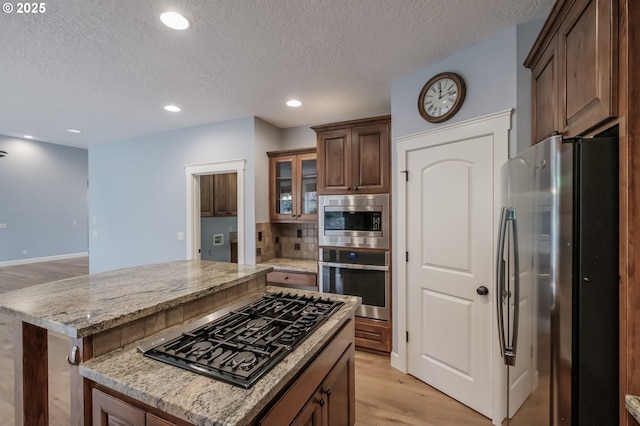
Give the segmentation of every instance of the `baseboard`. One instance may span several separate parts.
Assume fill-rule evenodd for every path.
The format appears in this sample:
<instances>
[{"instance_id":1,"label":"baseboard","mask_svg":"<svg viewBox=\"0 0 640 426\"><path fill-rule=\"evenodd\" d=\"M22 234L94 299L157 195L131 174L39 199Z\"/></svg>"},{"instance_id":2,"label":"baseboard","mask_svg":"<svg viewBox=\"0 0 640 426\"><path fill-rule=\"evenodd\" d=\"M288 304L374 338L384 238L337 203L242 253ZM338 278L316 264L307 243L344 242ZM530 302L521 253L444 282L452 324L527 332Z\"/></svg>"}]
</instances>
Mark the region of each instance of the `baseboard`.
<instances>
[{"instance_id":1,"label":"baseboard","mask_svg":"<svg viewBox=\"0 0 640 426\"><path fill-rule=\"evenodd\" d=\"M392 351L390 355L390 366L400 371L405 374L407 374L406 367L406 363L402 360L397 352Z\"/></svg>"},{"instance_id":2,"label":"baseboard","mask_svg":"<svg viewBox=\"0 0 640 426\"><path fill-rule=\"evenodd\" d=\"M43 262L68 259L74 258L87 257L89 252L81 252L79 253L73 253L61 255L49 256L17 260L0 262L0 267L11 266Z\"/></svg>"}]
</instances>

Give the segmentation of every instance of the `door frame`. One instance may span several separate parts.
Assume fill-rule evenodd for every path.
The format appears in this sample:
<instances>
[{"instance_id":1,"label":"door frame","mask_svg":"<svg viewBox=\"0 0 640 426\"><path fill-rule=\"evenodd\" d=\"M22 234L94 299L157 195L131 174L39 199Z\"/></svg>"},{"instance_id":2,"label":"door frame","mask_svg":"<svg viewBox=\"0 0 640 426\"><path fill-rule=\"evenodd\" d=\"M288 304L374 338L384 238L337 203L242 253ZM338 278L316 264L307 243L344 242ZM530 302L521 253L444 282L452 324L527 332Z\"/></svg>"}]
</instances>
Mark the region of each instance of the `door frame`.
<instances>
[{"instance_id":1,"label":"door frame","mask_svg":"<svg viewBox=\"0 0 640 426\"><path fill-rule=\"evenodd\" d=\"M407 272L406 268L407 236L406 212L407 194L407 185L404 174L406 170L407 156L411 151L451 143L457 141L489 135L493 136L493 154L494 166L493 189L494 196L493 200L494 220L493 226L492 259L495 266L497 234L501 204L501 184L500 171L503 164L508 160L510 147L509 132L511 128L511 120L512 108L503 111L418 133L393 139L396 152L395 168L399 175L395 180L394 191L397 204L396 212L404 212L404 217L395 216L393 231L396 242L392 259L393 281L397 290L397 297L392 298L397 301L397 307L393 310L393 321L396 331L396 349L391 354L391 365L407 375L407 343L405 337L407 333ZM502 363L498 348L497 332L495 326L492 330L492 377L499 379L492 381L492 420L494 424L502 424L500 415L504 410L502 403L503 383ZM497 324L495 298L489 297L492 315L492 324ZM495 290L495 268L492 268L492 281L490 287L491 295ZM511 140L511 152L516 153L515 140Z\"/></svg>"},{"instance_id":2,"label":"door frame","mask_svg":"<svg viewBox=\"0 0 640 426\"><path fill-rule=\"evenodd\" d=\"M185 165L186 181L186 192L187 228L186 242L187 252L186 256L187 260L200 259L198 251L201 245L200 202L200 176L205 175L227 173L237 173L237 215L238 263L242 265L245 261L245 249L244 238L247 232L245 228L245 177L246 159L239 159L204 163L190 164Z\"/></svg>"}]
</instances>

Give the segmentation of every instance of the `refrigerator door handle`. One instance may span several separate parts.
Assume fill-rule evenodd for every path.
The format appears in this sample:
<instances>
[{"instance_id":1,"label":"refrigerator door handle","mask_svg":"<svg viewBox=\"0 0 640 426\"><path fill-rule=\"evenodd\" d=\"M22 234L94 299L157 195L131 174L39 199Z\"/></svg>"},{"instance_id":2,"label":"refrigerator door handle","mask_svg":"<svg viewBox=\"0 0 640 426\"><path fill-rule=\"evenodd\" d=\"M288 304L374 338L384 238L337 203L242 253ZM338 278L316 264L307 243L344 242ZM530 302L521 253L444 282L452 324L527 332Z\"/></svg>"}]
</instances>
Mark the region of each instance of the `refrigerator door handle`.
<instances>
[{"instance_id":1,"label":"refrigerator door handle","mask_svg":"<svg viewBox=\"0 0 640 426\"><path fill-rule=\"evenodd\" d=\"M504 359L505 351L505 338L504 315L503 307L505 288L505 262L504 258L505 248L507 206L501 209L500 219L498 239L496 273L496 300L497 318L498 334L500 349L500 354Z\"/></svg>"},{"instance_id":2,"label":"refrigerator door handle","mask_svg":"<svg viewBox=\"0 0 640 426\"><path fill-rule=\"evenodd\" d=\"M506 214L506 219L511 225L511 232L513 247L513 268L514 290L513 299L509 293L508 300L512 300L514 308L513 318L513 322L510 327L511 331L510 339L505 344L505 350L504 354L505 364L515 366L518 333L520 289L519 249L518 243L517 220L515 208L508 208Z\"/></svg>"}]
</instances>

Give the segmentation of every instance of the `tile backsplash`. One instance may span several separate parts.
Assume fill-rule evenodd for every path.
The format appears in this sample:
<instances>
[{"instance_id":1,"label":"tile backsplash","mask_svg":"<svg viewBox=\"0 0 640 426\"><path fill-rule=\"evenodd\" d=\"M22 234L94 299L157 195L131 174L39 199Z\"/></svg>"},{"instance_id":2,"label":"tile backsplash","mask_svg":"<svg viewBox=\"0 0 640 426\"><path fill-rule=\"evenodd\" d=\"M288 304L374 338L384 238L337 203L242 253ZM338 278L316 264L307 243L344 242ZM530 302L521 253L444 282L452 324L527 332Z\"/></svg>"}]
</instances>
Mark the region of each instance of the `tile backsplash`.
<instances>
[{"instance_id":1,"label":"tile backsplash","mask_svg":"<svg viewBox=\"0 0 640 426\"><path fill-rule=\"evenodd\" d=\"M277 257L316 260L318 255L318 246L317 223L258 223L256 226L256 262L262 262Z\"/></svg>"}]
</instances>

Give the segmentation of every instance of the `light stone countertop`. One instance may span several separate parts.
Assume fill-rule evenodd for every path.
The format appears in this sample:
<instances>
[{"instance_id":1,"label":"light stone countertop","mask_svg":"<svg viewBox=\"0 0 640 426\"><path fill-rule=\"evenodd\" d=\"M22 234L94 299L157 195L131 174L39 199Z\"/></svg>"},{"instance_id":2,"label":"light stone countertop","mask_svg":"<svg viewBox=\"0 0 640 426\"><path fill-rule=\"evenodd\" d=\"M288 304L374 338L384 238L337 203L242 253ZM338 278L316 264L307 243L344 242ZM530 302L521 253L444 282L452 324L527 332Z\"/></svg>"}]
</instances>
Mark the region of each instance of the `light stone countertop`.
<instances>
[{"instance_id":1,"label":"light stone countertop","mask_svg":"<svg viewBox=\"0 0 640 426\"><path fill-rule=\"evenodd\" d=\"M361 301L359 297L323 294L324 297L345 302L343 306L329 318L297 348L257 382L249 389L235 386L172 366L146 357L137 351L136 344L120 349L90 360L80 365L80 375L174 416L200 426L225 425L243 425L254 419L322 348L335 334L347 320L353 316ZM266 287L267 291L300 294L308 292L277 287ZM144 340L153 341L153 337Z\"/></svg>"},{"instance_id":2,"label":"light stone countertop","mask_svg":"<svg viewBox=\"0 0 640 426\"><path fill-rule=\"evenodd\" d=\"M625 405L628 412L635 418L638 423L640 423L640 397L633 395L625 395Z\"/></svg>"},{"instance_id":3,"label":"light stone countertop","mask_svg":"<svg viewBox=\"0 0 640 426\"><path fill-rule=\"evenodd\" d=\"M284 270L282 271L305 272L318 274L318 261L316 260L299 259L289 258L274 258L269 260L259 263L259 265L270 266L277 271Z\"/></svg>"},{"instance_id":4,"label":"light stone countertop","mask_svg":"<svg viewBox=\"0 0 640 426\"><path fill-rule=\"evenodd\" d=\"M171 262L121 269L51 282L6 293L0 295L0 313L11 315L31 324L74 338L85 337L178 305L237 285L270 272L272 267L195 260Z\"/></svg>"}]
</instances>

